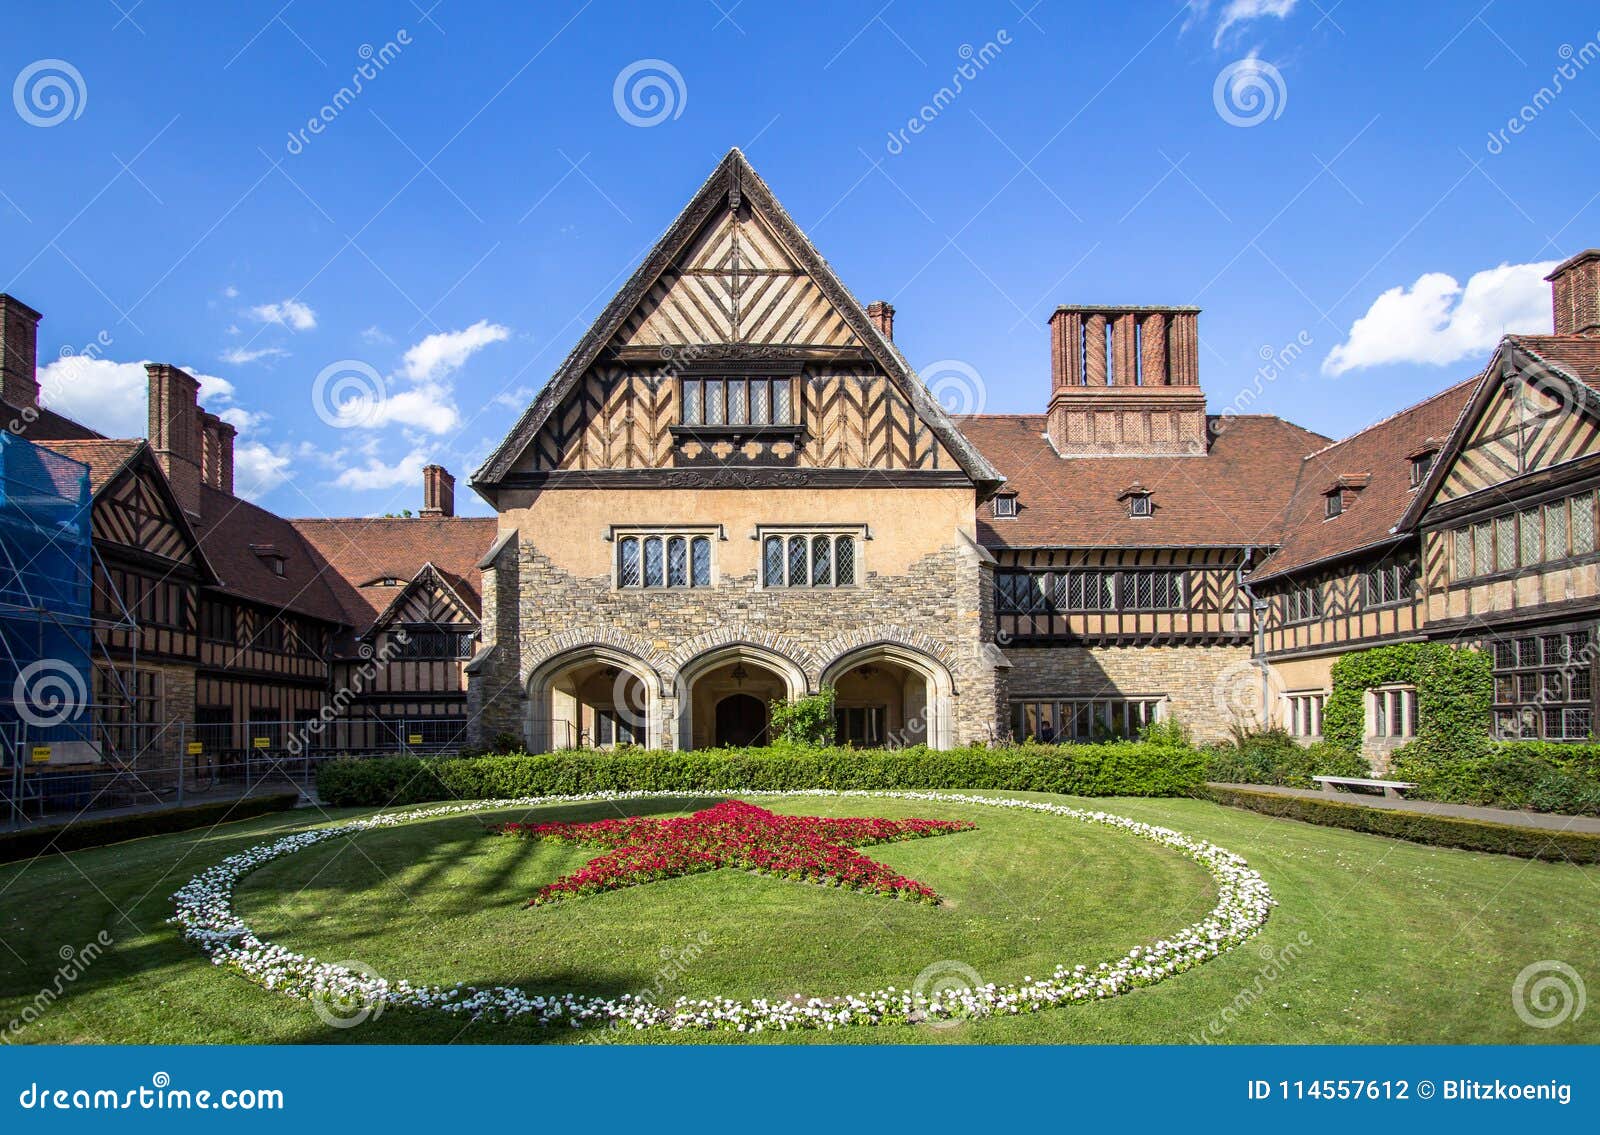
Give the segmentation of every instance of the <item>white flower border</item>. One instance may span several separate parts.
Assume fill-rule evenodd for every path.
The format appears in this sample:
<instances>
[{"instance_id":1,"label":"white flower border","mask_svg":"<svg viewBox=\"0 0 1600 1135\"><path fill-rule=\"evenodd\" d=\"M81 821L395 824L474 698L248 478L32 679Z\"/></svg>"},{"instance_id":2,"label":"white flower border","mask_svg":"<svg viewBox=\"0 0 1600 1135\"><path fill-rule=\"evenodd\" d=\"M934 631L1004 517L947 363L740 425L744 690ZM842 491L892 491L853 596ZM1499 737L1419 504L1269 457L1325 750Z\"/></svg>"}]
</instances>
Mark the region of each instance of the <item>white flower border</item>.
<instances>
[{"instance_id":1,"label":"white flower border","mask_svg":"<svg viewBox=\"0 0 1600 1135\"><path fill-rule=\"evenodd\" d=\"M530 994L516 987L419 986L307 957L257 937L231 907L238 880L265 864L338 836L442 816L553 804L685 797L684 792L611 792L455 803L390 813L290 835L236 854L194 877L174 895L177 925L219 966L231 967L259 986L300 998L431 1010L474 1020L530 1018L541 1025L598 1026L669 1030L722 1029L751 1032L994 1017L1104 999L1154 984L1214 958L1257 934L1275 903L1263 878L1239 856L1213 844L1122 816L1032 800L926 792L816 789L732 793L740 797L867 797L1019 808L1119 829L1175 850L1200 864L1218 884L1218 903L1202 921L1096 968L1059 966L1049 978L936 993L932 998L896 987L838 998L785 1001L680 998L666 1006L628 994L616 998Z\"/></svg>"}]
</instances>

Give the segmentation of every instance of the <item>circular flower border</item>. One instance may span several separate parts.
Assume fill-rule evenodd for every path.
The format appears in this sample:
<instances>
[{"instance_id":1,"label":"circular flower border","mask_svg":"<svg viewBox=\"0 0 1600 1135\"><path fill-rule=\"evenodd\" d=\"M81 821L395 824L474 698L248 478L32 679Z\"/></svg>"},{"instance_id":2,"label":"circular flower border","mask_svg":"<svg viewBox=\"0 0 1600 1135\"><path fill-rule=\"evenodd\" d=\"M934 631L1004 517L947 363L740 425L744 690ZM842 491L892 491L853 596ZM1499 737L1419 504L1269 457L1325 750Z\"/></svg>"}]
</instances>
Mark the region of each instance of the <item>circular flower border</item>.
<instances>
[{"instance_id":1,"label":"circular flower border","mask_svg":"<svg viewBox=\"0 0 1600 1135\"><path fill-rule=\"evenodd\" d=\"M718 1029L751 1032L985 1018L1105 999L1156 983L1221 955L1257 934L1276 903L1262 877L1235 853L1176 831L1118 815L1023 799L926 792L815 789L750 791L731 795L757 797L860 797L958 803L1028 810L1118 829L1179 852L1201 865L1218 884L1218 903L1203 920L1097 967L1060 965L1049 978L938 992L932 997L892 987L863 994L805 1000L679 999L666 1006L627 993L615 998L531 994L514 987L416 985L296 953L258 937L232 908L233 891L242 878L265 864L336 837L436 817L542 805L684 797L682 792L608 792L465 802L391 813L289 835L233 855L193 878L175 894L175 925L219 966L232 968L257 985L304 1000L375 1004L505 1021L530 1018L538 1024L680 1031Z\"/></svg>"}]
</instances>

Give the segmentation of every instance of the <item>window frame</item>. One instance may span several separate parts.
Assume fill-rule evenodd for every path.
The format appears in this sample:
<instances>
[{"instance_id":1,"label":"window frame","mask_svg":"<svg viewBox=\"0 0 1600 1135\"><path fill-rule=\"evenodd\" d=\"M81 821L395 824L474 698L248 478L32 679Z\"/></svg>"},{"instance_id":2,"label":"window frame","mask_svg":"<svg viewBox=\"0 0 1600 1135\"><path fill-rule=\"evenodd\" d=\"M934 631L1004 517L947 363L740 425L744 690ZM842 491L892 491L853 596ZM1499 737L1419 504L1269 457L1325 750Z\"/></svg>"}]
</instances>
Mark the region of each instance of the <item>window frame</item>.
<instances>
[{"instance_id":1,"label":"window frame","mask_svg":"<svg viewBox=\"0 0 1600 1135\"><path fill-rule=\"evenodd\" d=\"M753 537L756 547L758 588L768 593L858 590L862 587L865 574L865 546L871 538L866 524L830 524L826 525L762 524L757 526ZM781 540L783 582L773 583L769 577L766 549L769 538ZM838 542L843 538L852 544L852 580L846 583L838 582ZM805 582L795 582L790 578L794 567L792 542L795 538L805 540ZM820 538L828 541L828 573L830 582L815 583L817 559L815 541Z\"/></svg>"},{"instance_id":2,"label":"window frame","mask_svg":"<svg viewBox=\"0 0 1600 1135\"><path fill-rule=\"evenodd\" d=\"M711 590L719 585L718 544L726 538L720 525L630 525L611 525L605 538L612 544L610 557L612 591L617 592L674 592ZM624 584L622 576L622 562L625 546L630 540L637 543L638 582ZM670 541L675 538L684 540L684 583L670 583L672 577ZM652 539L660 541L660 584L648 583L647 566L648 543ZM705 539L709 558L705 582L696 583L694 546L699 539Z\"/></svg>"},{"instance_id":3,"label":"window frame","mask_svg":"<svg viewBox=\"0 0 1600 1135\"><path fill-rule=\"evenodd\" d=\"M991 514L994 519L1016 519L1018 515L1018 502L1016 493L998 494L991 500ZM1002 505L1006 507L1006 511L1002 511Z\"/></svg>"},{"instance_id":4,"label":"window frame","mask_svg":"<svg viewBox=\"0 0 1600 1135\"><path fill-rule=\"evenodd\" d=\"M801 429L803 411L799 372L787 366L780 370L770 370L756 364L731 364L727 366L690 368L676 378L676 407L672 429L692 433L732 433L743 434L766 431L793 433ZM751 393L757 383L766 387L767 421L751 421ZM729 382L739 384L744 388L742 422L732 422L727 392ZM720 421L708 421L707 383L720 384ZM788 421L772 420L778 400L776 392L780 383L787 388ZM688 414L691 401L697 406L693 421Z\"/></svg>"}]
</instances>

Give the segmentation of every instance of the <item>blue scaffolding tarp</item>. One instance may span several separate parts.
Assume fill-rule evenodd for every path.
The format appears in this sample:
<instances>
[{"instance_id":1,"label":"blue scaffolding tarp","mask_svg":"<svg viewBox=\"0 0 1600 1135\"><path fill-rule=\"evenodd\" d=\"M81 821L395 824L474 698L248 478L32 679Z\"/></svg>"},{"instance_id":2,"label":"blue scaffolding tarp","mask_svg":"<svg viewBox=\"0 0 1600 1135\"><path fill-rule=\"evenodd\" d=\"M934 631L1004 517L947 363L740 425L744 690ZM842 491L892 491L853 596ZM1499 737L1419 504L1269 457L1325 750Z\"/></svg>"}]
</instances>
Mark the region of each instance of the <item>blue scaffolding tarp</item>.
<instances>
[{"instance_id":1,"label":"blue scaffolding tarp","mask_svg":"<svg viewBox=\"0 0 1600 1135\"><path fill-rule=\"evenodd\" d=\"M93 558L91 497L88 467L6 431L0 431L0 735L35 745L87 740L90 735Z\"/></svg>"}]
</instances>

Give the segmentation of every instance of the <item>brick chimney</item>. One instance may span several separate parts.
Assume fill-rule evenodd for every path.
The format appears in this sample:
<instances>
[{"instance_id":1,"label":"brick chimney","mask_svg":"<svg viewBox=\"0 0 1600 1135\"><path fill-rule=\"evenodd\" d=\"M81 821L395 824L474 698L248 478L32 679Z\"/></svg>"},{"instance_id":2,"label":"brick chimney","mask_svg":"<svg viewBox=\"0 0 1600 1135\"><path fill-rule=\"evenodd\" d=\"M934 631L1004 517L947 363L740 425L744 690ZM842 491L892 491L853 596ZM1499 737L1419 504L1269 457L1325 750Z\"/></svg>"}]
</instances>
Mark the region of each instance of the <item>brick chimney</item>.
<instances>
[{"instance_id":1,"label":"brick chimney","mask_svg":"<svg viewBox=\"0 0 1600 1135\"><path fill-rule=\"evenodd\" d=\"M42 317L39 313L8 294L0 293L0 397L16 409L38 408L39 390L36 371L37 351L37 325Z\"/></svg>"},{"instance_id":2,"label":"brick chimney","mask_svg":"<svg viewBox=\"0 0 1600 1135\"><path fill-rule=\"evenodd\" d=\"M234 445L237 429L216 415L200 409L201 437L200 463L202 483L231 496L234 492Z\"/></svg>"},{"instance_id":3,"label":"brick chimney","mask_svg":"<svg viewBox=\"0 0 1600 1135\"><path fill-rule=\"evenodd\" d=\"M1600 336L1600 249L1591 248L1570 258L1557 267L1546 279L1552 284L1553 328L1556 335Z\"/></svg>"},{"instance_id":4,"label":"brick chimney","mask_svg":"<svg viewBox=\"0 0 1600 1135\"><path fill-rule=\"evenodd\" d=\"M455 479L443 466L431 464L424 468L424 499L421 515L425 517L452 517L454 513L454 491Z\"/></svg>"},{"instance_id":5,"label":"brick chimney","mask_svg":"<svg viewBox=\"0 0 1600 1135\"><path fill-rule=\"evenodd\" d=\"M869 318L883 335L887 339L892 342L894 337L893 332L895 309L892 304L885 301L872 301L865 310Z\"/></svg>"},{"instance_id":6,"label":"brick chimney","mask_svg":"<svg viewBox=\"0 0 1600 1135\"><path fill-rule=\"evenodd\" d=\"M1054 448L1063 456L1167 456L1205 453L1207 441L1205 396L1198 379L1197 307L1114 306L1060 306L1050 320L1052 387L1047 429Z\"/></svg>"},{"instance_id":7,"label":"brick chimney","mask_svg":"<svg viewBox=\"0 0 1600 1135\"><path fill-rule=\"evenodd\" d=\"M181 507L192 515L199 515L203 427L197 401L198 381L184 371L169 364L149 363L146 367L149 383L148 406L148 439L156 460L163 470Z\"/></svg>"}]
</instances>

